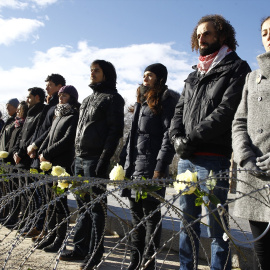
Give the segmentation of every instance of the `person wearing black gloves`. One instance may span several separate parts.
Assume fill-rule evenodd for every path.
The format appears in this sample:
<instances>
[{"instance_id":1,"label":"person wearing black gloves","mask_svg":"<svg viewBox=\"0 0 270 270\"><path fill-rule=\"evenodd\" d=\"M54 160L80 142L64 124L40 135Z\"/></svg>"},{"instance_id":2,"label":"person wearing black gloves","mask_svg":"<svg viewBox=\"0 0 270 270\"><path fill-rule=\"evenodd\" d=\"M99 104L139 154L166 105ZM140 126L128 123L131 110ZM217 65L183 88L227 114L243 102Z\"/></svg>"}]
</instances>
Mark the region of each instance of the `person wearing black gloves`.
<instances>
[{"instance_id":1,"label":"person wearing black gloves","mask_svg":"<svg viewBox=\"0 0 270 270\"><path fill-rule=\"evenodd\" d=\"M205 180L212 170L214 174L230 168L230 160L232 152L231 139L231 127L234 115L240 102L245 78L250 69L247 63L239 58L235 51L238 44L235 38L235 31L231 24L226 19L219 15L209 15L201 18L194 29L191 39L192 50L199 51L200 55L198 64L192 68L196 69L186 78L184 88L175 110L175 114L170 127L170 137L180 158L178 166L178 174L183 173L187 170L197 173L198 180ZM197 267L197 259L194 266L194 255L198 259L200 229L200 223L196 222L192 227L193 231L184 228L185 222L189 223L201 215L201 207L195 206L195 194L180 196L180 207L183 212L184 221L181 222L180 243L180 270L192 269ZM222 239L224 231L210 213L208 233L212 239L211 250L211 269L231 269L231 262L228 243ZM217 184L214 193L222 203L226 202L229 184L227 180L217 179ZM197 254L193 255L192 241L194 241ZM210 208L217 207L210 203Z\"/></svg>"},{"instance_id":2,"label":"person wearing black gloves","mask_svg":"<svg viewBox=\"0 0 270 270\"><path fill-rule=\"evenodd\" d=\"M124 121L124 100L118 92L116 88L117 75L114 67L110 62L103 60L95 60L91 65L90 88L94 90L91 95L84 99L81 105L75 140L75 175L79 175L87 177L91 177L108 178L108 171L111 159L118 145L120 139L123 135ZM76 229L74 237L74 250L61 254L60 260L71 261L71 260L86 259L82 265L80 269L91 269L100 262L103 255L104 249L103 242L107 209L107 200L104 198L95 204L91 209L81 210L82 218ZM83 199L77 196L77 202L80 208L85 202L89 202L105 192L106 188L103 184L102 186L93 186L91 195L87 193Z\"/></svg>"}]
</instances>

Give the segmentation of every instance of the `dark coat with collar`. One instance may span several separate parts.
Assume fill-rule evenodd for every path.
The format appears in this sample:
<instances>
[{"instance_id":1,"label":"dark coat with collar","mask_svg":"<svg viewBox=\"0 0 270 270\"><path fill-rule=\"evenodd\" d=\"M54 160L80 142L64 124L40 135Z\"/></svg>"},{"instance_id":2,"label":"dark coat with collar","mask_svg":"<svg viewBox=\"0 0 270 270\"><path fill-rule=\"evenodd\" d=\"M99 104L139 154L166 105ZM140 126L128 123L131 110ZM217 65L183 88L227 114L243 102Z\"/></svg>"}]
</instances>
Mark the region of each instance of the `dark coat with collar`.
<instances>
[{"instance_id":1,"label":"dark coat with collar","mask_svg":"<svg viewBox=\"0 0 270 270\"><path fill-rule=\"evenodd\" d=\"M167 89L164 93L161 100L162 106L162 111L158 114L153 113L145 101L143 104L135 103L134 112L130 131L126 146L120 156L125 156L125 163L123 159L124 169L126 172L126 177L131 179L143 177L148 178L152 178L155 170L164 174L164 176L168 176L168 168L174 156L175 152L173 146L170 142L168 132L176 104L179 98L179 94L171 90ZM165 192L165 188L157 192L164 196ZM136 192L132 189L130 196L135 197Z\"/></svg>"},{"instance_id":2,"label":"dark coat with collar","mask_svg":"<svg viewBox=\"0 0 270 270\"><path fill-rule=\"evenodd\" d=\"M78 122L79 112L74 107L74 110L62 116L58 116L54 118L50 131L40 148L39 153L40 154L42 153L45 159L49 160L53 166L57 166L57 165L61 166L65 168L67 172L71 174L71 166L73 162L75 154L75 148L74 144L76 132L77 122Z\"/></svg>"},{"instance_id":3,"label":"dark coat with collar","mask_svg":"<svg viewBox=\"0 0 270 270\"><path fill-rule=\"evenodd\" d=\"M20 163L16 165L16 166L20 168L28 169L30 168L31 160L28 154L27 153L27 147L29 146L36 127L38 123L45 105L45 104L39 102L29 109L21 132L18 137L18 139L16 145L14 149L18 154L18 155L21 159Z\"/></svg>"},{"instance_id":4,"label":"dark coat with collar","mask_svg":"<svg viewBox=\"0 0 270 270\"><path fill-rule=\"evenodd\" d=\"M16 115L16 112L15 114L9 117L5 123L1 131L0 138L0 151L8 151L7 146L8 143L11 137L11 135L15 127L14 124L15 119Z\"/></svg>"},{"instance_id":5,"label":"dark coat with collar","mask_svg":"<svg viewBox=\"0 0 270 270\"><path fill-rule=\"evenodd\" d=\"M245 61L241 60L235 52L231 52L204 76L200 76L198 69L191 73L185 81L185 86L177 105L176 106L175 113L171 123L170 134L171 139L175 136L185 137L189 136L192 146L196 146L195 152L203 152L220 154L230 158L232 153L231 138L231 127L234 116L241 99L243 87L247 73L250 72L250 67Z\"/></svg>"}]
</instances>

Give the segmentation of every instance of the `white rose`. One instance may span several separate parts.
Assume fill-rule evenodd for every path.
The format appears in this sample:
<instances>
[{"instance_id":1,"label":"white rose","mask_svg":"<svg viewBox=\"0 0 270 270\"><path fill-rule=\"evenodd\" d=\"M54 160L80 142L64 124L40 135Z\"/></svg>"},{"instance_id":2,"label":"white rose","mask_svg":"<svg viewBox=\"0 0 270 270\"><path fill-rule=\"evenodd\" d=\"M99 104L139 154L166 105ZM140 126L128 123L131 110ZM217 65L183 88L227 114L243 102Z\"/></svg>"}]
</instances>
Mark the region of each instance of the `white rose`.
<instances>
[{"instance_id":1,"label":"white rose","mask_svg":"<svg viewBox=\"0 0 270 270\"><path fill-rule=\"evenodd\" d=\"M42 161L40 164L40 169L43 171L47 171L51 169L52 165L53 164L47 161Z\"/></svg>"},{"instance_id":2,"label":"white rose","mask_svg":"<svg viewBox=\"0 0 270 270\"><path fill-rule=\"evenodd\" d=\"M206 181L206 186L209 190L213 190L215 188L217 181L217 180L214 176L213 172L211 169L209 176L209 177Z\"/></svg>"},{"instance_id":3,"label":"white rose","mask_svg":"<svg viewBox=\"0 0 270 270\"><path fill-rule=\"evenodd\" d=\"M5 151L0 151L0 158L7 158L8 157L9 153Z\"/></svg>"},{"instance_id":4,"label":"white rose","mask_svg":"<svg viewBox=\"0 0 270 270\"><path fill-rule=\"evenodd\" d=\"M181 174L177 175L176 180L178 180L178 181L173 183L174 187L175 190L179 193L180 191L184 191L182 194L184 195L187 194L191 194L196 190L197 186L193 184L197 182L197 172L193 173L188 170L186 172ZM188 190L186 191L184 190Z\"/></svg>"},{"instance_id":5,"label":"white rose","mask_svg":"<svg viewBox=\"0 0 270 270\"><path fill-rule=\"evenodd\" d=\"M223 239L224 241L228 241L229 238L227 234L224 232L223 235Z\"/></svg>"},{"instance_id":6,"label":"white rose","mask_svg":"<svg viewBox=\"0 0 270 270\"><path fill-rule=\"evenodd\" d=\"M109 175L110 180L124 180L125 176L125 171L124 171L122 166L118 164L117 164L111 171Z\"/></svg>"},{"instance_id":7,"label":"white rose","mask_svg":"<svg viewBox=\"0 0 270 270\"><path fill-rule=\"evenodd\" d=\"M65 173L65 169L60 166L54 166L53 165L51 174L54 176L60 176L60 175Z\"/></svg>"},{"instance_id":8,"label":"white rose","mask_svg":"<svg viewBox=\"0 0 270 270\"><path fill-rule=\"evenodd\" d=\"M58 180L58 187L60 187L62 189L68 188L69 187L69 183L67 181L63 180Z\"/></svg>"}]
</instances>

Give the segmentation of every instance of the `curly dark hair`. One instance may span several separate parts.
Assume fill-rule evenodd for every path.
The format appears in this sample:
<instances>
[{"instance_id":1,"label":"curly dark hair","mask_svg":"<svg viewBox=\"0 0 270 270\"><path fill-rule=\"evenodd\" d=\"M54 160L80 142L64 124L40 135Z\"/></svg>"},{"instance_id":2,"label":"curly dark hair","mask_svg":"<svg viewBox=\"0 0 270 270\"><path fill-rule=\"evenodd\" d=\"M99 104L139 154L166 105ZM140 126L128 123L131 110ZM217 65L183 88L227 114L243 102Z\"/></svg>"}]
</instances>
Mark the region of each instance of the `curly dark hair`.
<instances>
[{"instance_id":1,"label":"curly dark hair","mask_svg":"<svg viewBox=\"0 0 270 270\"><path fill-rule=\"evenodd\" d=\"M201 18L194 29L191 38L191 47L193 52L194 50L198 53L199 47L197 36L197 29L200 24L207 22L212 22L216 31L218 35L218 37L222 37L225 38L223 44L227 45L231 50L235 51L238 44L235 37L236 33L234 28L230 23L230 22L220 15L215 14L213 15L207 15Z\"/></svg>"},{"instance_id":2,"label":"curly dark hair","mask_svg":"<svg viewBox=\"0 0 270 270\"><path fill-rule=\"evenodd\" d=\"M45 81L45 82L52 81L56 86L60 84L63 86L67 85L66 84L66 81L64 77L62 75L58 74L50 74L52 75L48 75Z\"/></svg>"},{"instance_id":3,"label":"curly dark hair","mask_svg":"<svg viewBox=\"0 0 270 270\"><path fill-rule=\"evenodd\" d=\"M261 23L260 31L262 28L262 26L266 20L267 21L269 18L270 20L270 16L269 16L262 18Z\"/></svg>"}]
</instances>

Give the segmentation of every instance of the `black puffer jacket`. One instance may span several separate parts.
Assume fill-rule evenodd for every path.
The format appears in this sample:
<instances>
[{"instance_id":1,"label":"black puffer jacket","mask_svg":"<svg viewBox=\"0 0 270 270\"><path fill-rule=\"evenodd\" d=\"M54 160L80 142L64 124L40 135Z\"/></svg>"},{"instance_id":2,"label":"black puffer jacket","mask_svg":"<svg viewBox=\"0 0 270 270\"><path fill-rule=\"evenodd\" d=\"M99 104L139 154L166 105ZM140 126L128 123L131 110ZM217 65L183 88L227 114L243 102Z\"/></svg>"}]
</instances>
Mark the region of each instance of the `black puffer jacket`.
<instances>
[{"instance_id":1,"label":"black puffer jacket","mask_svg":"<svg viewBox=\"0 0 270 270\"><path fill-rule=\"evenodd\" d=\"M40 117L45 104L39 102L28 110L27 116L24 123L22 130L19 135L14 151L18 153L18 155L21 159L20 163L16 165L21 168L28 169L30 168L31 160L27 153L27 147L30 143L36 127L38 123Z\"/></svg>"},{"instance_id":2,"label":"black puffer jacket","mask_svg":"<svg viewBox=\"0 0 270 270\"><path fill-rule=\"evenodd\" d=\"M76 132L76 129L78 121L79 113L77 109L73 108L74 109L67 114L62 116L55 117L53 121L51 126L50 131L40 148L39 153L40 154L42 153L45 159L49 160L54 166L58 165L64 167L68 173L71 173L71 166L73 162L75 154L75 149L74 144Z\"/></svg>"},{"instance_id":3,"label":"black puffer jacket","mask_svg":"<svg viewBox=\"0 0 270 270\"><path fill-rule=\"evenodd\" d=\"M192 147L196 147L196 152L204 152L220 154L230 157L232 152L231 139L231 126L234 115L241 99L243 87L247 73L250 72L250 67L245 61L241 60L235 52L232 52L204 76L200 76L197 70L190 74L185 81L185 86L175 110L175 114L172 120L170 131L170 137L172 140L174 135L184 137L188 135L191 141Z\"/></svg>"},{"instance_id":4,"label":"black puffer jacket","mask_svg":"<svg viewBox=\"0 0 270 270\"><path fill-rule=\"evenodd\" d=\"M125 155L126 156L124 168L126 172L126 177L131 178L141 177L152 178L155 170L161 172L164 176L168 176L168 167L172 161L175 153L174 149L170 141L168 132L171 120L174 114L175 106L179 98L179 94L171 90L166 89L162 97L162 112L159 114L154 114L145 101L142 105L140 103L136 103L135 105L131 128L126 146L123 150L126 153L121 153L121 156ZM135 193L133 190L130 196L135 197ZM165 189L161 192L164 193Z\"/></svg>"},{"instance_id":5,"label":"black puffer jacket","mask_svg":"<svg viewBox=\"0 0 270 270\"><path fill-rule=\"evenodd\" d=\"M80 115L77 128L75 143L76 156L84 158L98 157L104 161L108 162L113 155L119 143L119 139L123 136L124 120L124 101L120 94L118 94L116 89L110 88L104 82L95 86L91 86L94 92L82 102L80 109Z\"/></svg>"}]
</instances>

